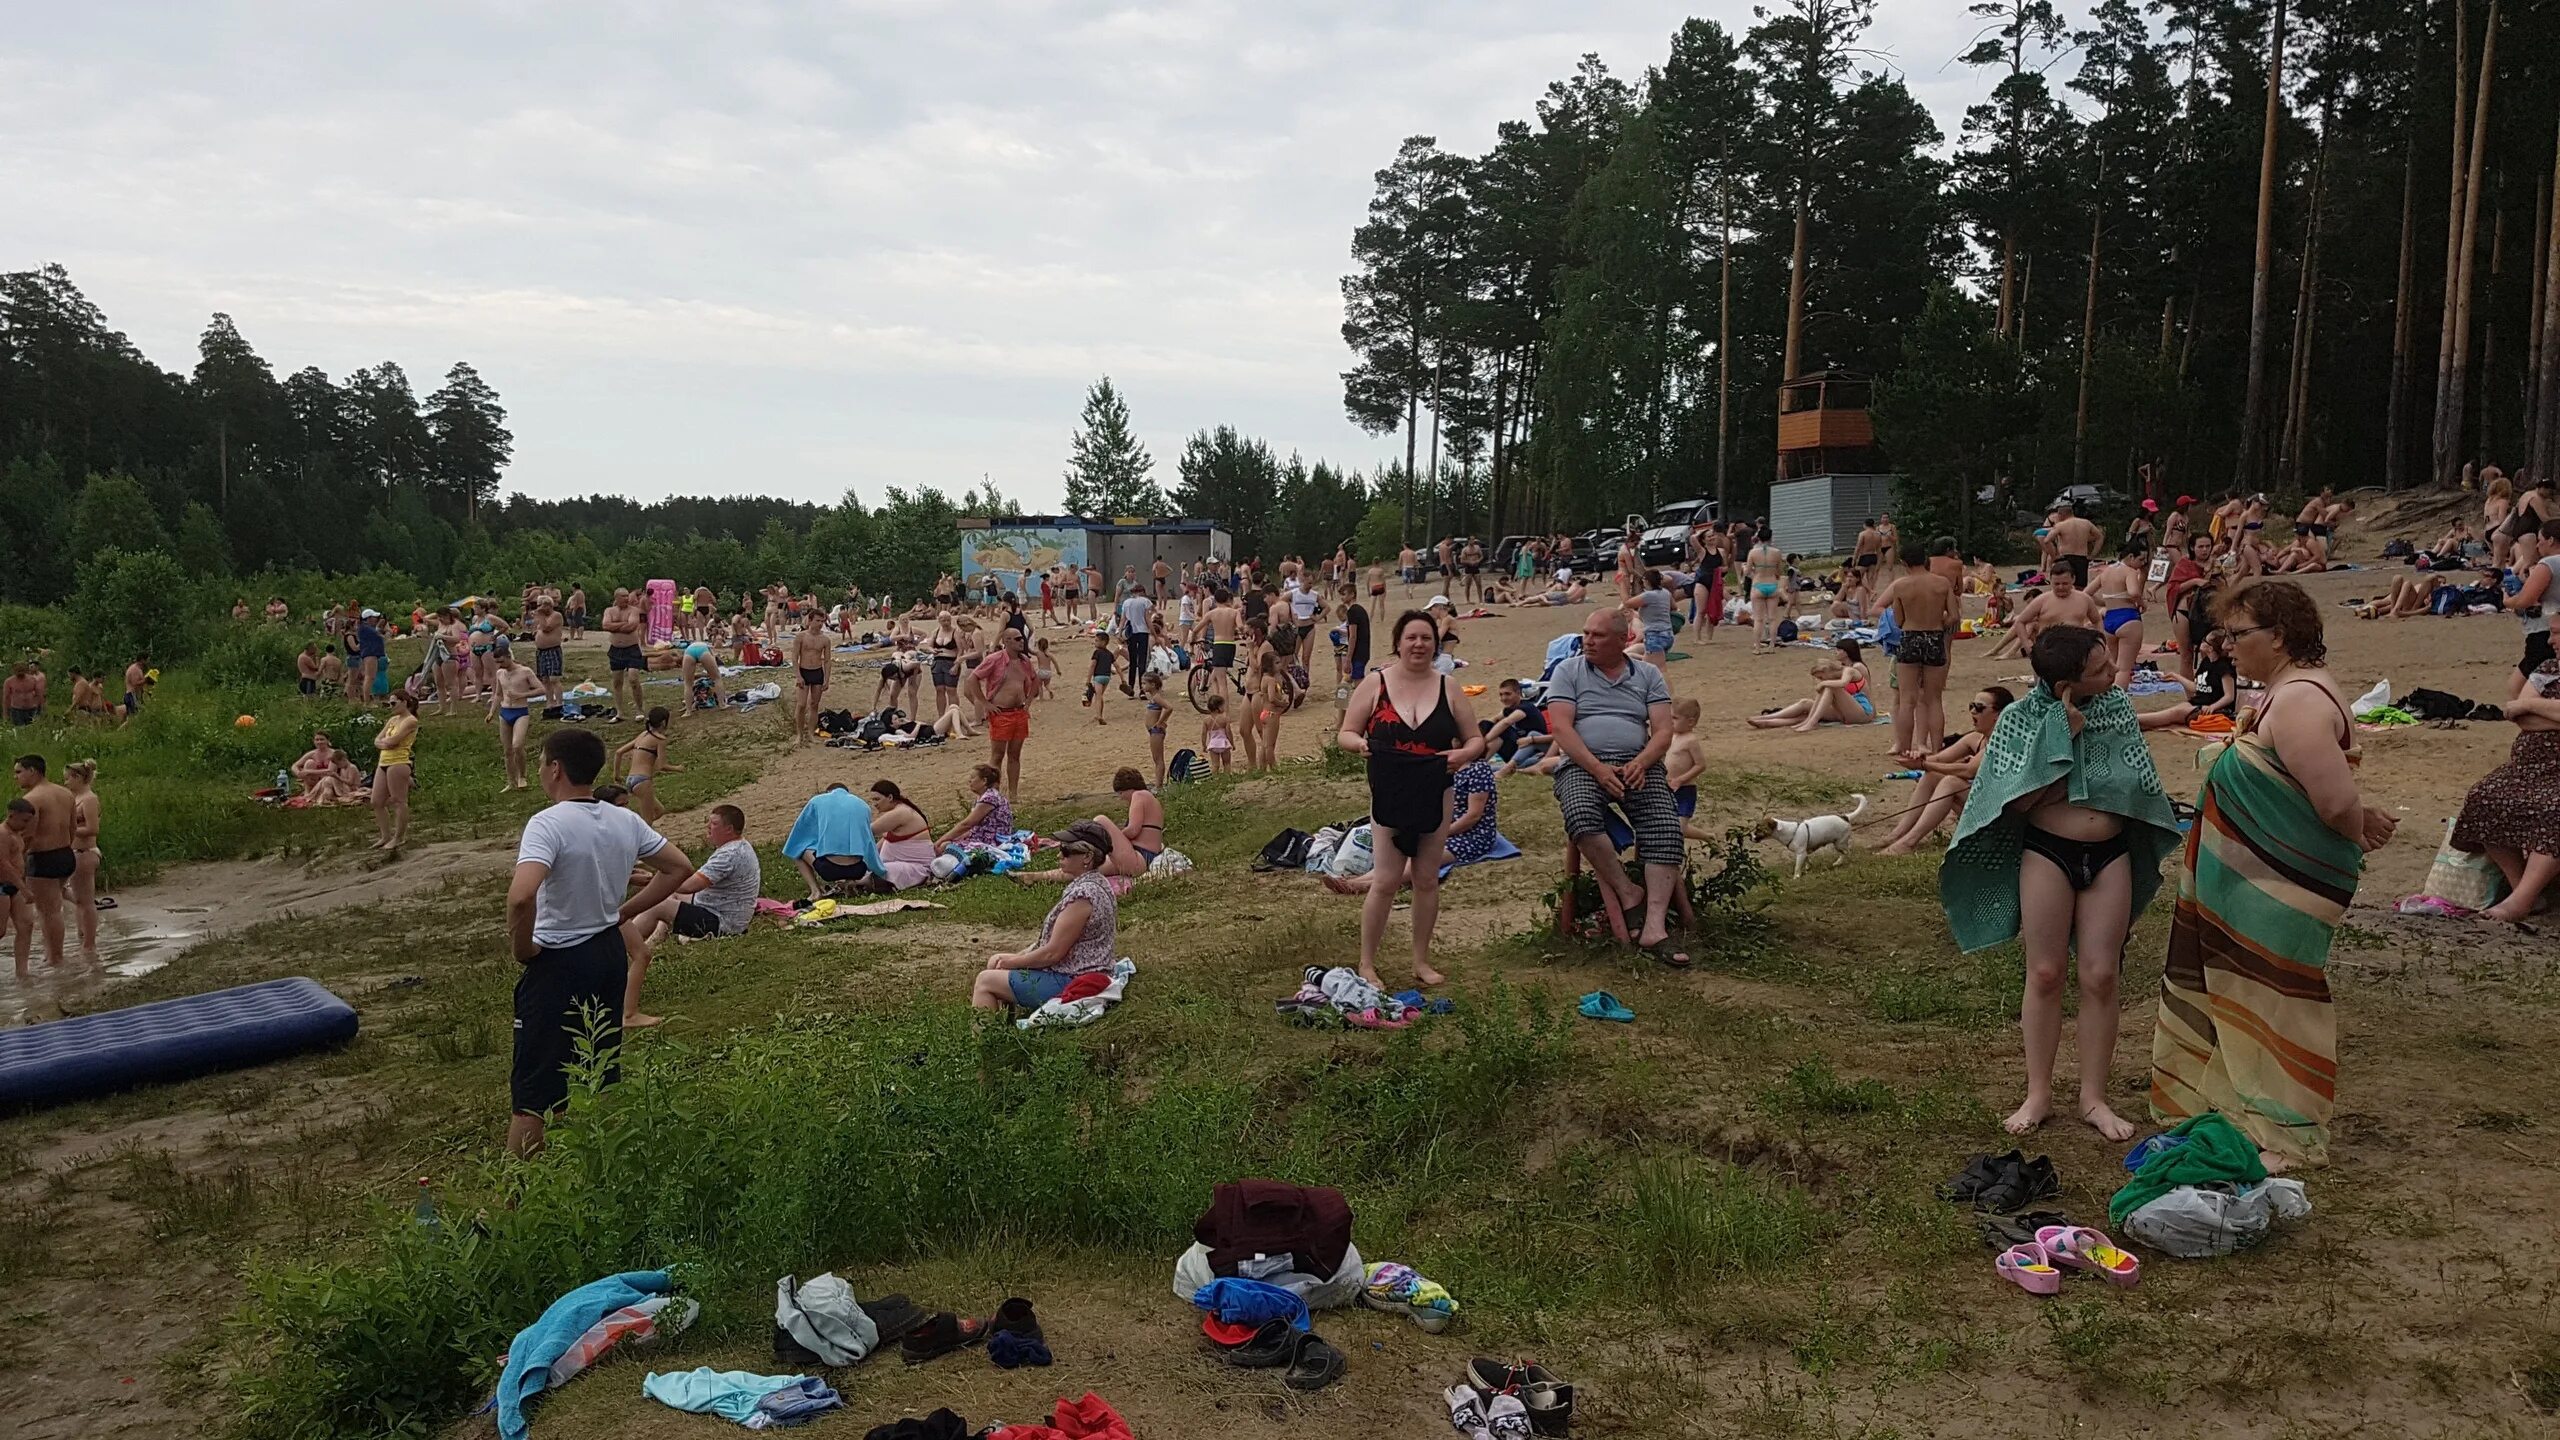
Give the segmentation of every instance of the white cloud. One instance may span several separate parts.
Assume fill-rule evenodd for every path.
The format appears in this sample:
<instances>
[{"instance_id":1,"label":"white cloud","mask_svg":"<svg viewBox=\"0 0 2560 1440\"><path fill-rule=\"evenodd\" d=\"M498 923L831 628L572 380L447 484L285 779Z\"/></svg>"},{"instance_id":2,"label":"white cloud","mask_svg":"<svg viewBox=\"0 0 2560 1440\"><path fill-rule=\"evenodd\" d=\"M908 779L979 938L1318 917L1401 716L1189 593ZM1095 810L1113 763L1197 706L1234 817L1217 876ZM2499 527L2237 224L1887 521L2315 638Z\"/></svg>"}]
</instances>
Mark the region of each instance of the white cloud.
<instances>
[{"instance_id":1,"label":"white cloud","mask_svg":"<svg viewBox=\"0 0 2560 1440\"><path fill-rule=\"evenodd\" d=\"M502 392L520 443L510 483L533 494L760 489L819 499L896 484L995 482L1034 505L1052 504L1084 386L1107 370L1126 390L1165 480L1187 431L1226 422L1307 454L1363 466L1393 449L1342 419L1338 280L1375 171L1410 132L1476 152L1589 50L1632 79L1693 8L1745 29L1748 4L1416 0L1408 5L844 0L694 6L667 0L388 7L126 5L63 10L0 37L0 193L10 196L8 268L59 260L146 354L184 370L208 312L225 309L279 369L399 361L417 378L466 357ZM1896 0L1873 33L1951 132L1979 77L1939 66L1972 29L1955 0Z\"/></svg>"}]
</instances>

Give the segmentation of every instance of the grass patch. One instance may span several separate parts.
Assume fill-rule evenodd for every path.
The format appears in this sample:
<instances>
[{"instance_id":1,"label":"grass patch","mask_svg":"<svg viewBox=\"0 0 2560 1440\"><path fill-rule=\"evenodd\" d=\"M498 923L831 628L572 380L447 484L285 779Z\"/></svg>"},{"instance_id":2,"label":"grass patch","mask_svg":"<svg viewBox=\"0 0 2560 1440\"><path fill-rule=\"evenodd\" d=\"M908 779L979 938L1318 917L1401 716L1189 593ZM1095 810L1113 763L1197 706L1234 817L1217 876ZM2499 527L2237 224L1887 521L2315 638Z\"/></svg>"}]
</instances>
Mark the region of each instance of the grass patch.
<instances>
[{"instance_id":1,"label":"grass patch","mask_svg":"<svg viewBox=\"0 0 2560 1440\"><path fill-rule=\"evenodd\" d=\"M2085 1375L2107 1370L2120 1350L2144 1334L2146 1322L2123 1307L2122 1300L2107 1296L2092 1296L2068 1302L2059 1300L2039 1308L2051 1349L2064 1362Z\"/></svg>"},{"instance_id":2,"label":"grass patch","mask_svg":"<svg viewBox=\"0 0 2560 1440\"><path fill-rule=\"evenodd\" d=\"M1901 1110L1901 1100L1891 1086L1873 1076L1845 1081L1835 1074L1826 1060L1817 1056L1798 1062L1779 1083L1764 1094L1764 1104L1773 1111L1787 1114L1840 1117L1876 1114L1893 1115Z\"/></svg>"},{"instance_id":3,"label":"grass patch","mask_svg":"<svg viewBox=\"0 0 2560 1440\"><path fill-rule=\"evenodd\" d=\"M1685 1156L1655 1156L1640 1160L1632 1171L1629 1196L1618 1224L1633 1271L1633 1289L1666 1307L1685 1304L1692 1292L1720 1280L1773 1272L1807 1255L1821 1239L1824 1217L1808 1195L1792 1184L1736 1166L1700 1162Z\"/></svg>"},{"instance_id":4,"label":"grass patch","mask_svg":"<svg viewBox=\"0 0 2560 1440\"><path fill-rule=\"evenodd\" d=\"M1393 1244L1395 1219L1440 1198L1449 1175L1500 1168L1506 1108L1563 1066L1570 1035L1562 1018L1496 987L1441 1028L1395 1036L1382 1048L1297 1065L1255 1084L1227 1066L1143 1062L1094 1037L1021 1032L940 1004L862 1016L799 1014L698 1050L671 1038L635 1050L614 1088L581 1082L547 1152L527 1165L494 1160L449 1186L443 1228L426 1232L386 1207L349 1259L263 1258L250 1266L251 1303L239 1323L241 1423L250 1435L380 1435L453 1415L482 1392L512 1331L568 1287L626 1268L677 1265L705 1304L712 1336L754 1331L772 1276L821 1255L837 1266L892 1263L979 1247L1084 1245L1170 1256L1214 1183L1261 1173L1343 1185Z\"/></svg>"},{"instance_id":5,"label":"grass patch","mask_svg":"<svg viewBox=\"0 0 2560 1440\"><path fill-rule=\"evenodd\" d=\"M132 1154L127 1161L127 1174L118 1194L145 1211L147 1231L154 1240L164 1242L190 1236L222 1234L245 1222L258 1207L258 1184L248 1168L236 1164L209 1171L182 1170L167 1151L152 1150Z\"/></svg>"}]
</instances>

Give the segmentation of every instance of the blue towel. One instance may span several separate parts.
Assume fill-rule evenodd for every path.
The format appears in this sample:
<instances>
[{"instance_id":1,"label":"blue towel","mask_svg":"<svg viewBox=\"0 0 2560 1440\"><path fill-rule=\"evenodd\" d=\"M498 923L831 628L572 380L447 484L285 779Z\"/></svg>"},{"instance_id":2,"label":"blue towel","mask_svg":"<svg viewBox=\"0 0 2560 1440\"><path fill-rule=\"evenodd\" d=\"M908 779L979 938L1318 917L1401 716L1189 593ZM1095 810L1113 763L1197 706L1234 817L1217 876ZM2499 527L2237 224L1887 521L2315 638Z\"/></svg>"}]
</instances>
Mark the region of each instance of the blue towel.
<instances>
[{"instance_id":1,"label":"blue towel","mask_svg":"<svg viewBox=\"0 0 2560 1440\"><path fill-rule=\"evenodd\" d=\"M532 1324L519 1332L510 1346L495 1398L498 1428L503 1440L524 1440L529 1430L523 1407L546 1386L553 1365L589 1327L612 1312L673 1288L665 1271L624 1272L580 1287L557 1300Z\"/></svg>"},{"instance_id":2,"label":"blue towel","mask_svg":"<svg viewBox=\"0 0 2560 1440\"><path fill-rule=\"evenodd\" d=\"M1517 858L1524 854L1513 842L1497 833L1493 847L1487 854L1472 861L1461 862L1453 861L1443 865L1440 870L1440 878L1445 880L1461 864L1478 864Z\"/></svg>"},{"instance_id":3,"label":"blue towel","mask_svg":"<svg viewBox=\"0 0 2560 1440\"><path fill-rule=\"evenodd\" d=\"M884 868L871 826L872 812L868 802L852 791L831 789L812 796L802 809L786 839L783 854L794 859L815 854L860 858L874 872Z\"/></svg>"},{"instance_id":4,"label":"blue towel","mask_svg":"<svg viewBox=\"0 0 2560 1440\"><path fill-rule=\"evenodd\" d=\"M719 1372L703 1367L687 1372L649 1373L643 1380L644 1395L685 1412L714 1414L751 1428L797 1424L841 1403L834 1391L813 1377L764 1375L748 1372ZM769 1417L758 1423L759 1413Z\"/></svg>"},{"instance_id":5,"label":"blue towel","mask_svg":"<svg viewBox=\"0 0 2560 1440\"><path fill-rule=\"evenodd\" d=\"M1311 1316L1305 1301L1295 1293L1281 1287L1250 1279L1220 1278L1198 1289L1192 1303L1226 1323L1258 1326L1275 1319L1285 1319L1299 1332L1311 1332Z\"/></svg>"},{"instance_id":6,"label":"blue towel","mask_svg":"<svg viewBox=\"0 0 2560 1440\"><path fill-rule=\"evenodd\" d=\"M1010 1331L997 1331L988 1340L988 1355L997 1368L1010 1369L1024 1366L1045 1367L1053 1363L1052 1353L1042 1340Z\"/></svg>"}]
</instances>

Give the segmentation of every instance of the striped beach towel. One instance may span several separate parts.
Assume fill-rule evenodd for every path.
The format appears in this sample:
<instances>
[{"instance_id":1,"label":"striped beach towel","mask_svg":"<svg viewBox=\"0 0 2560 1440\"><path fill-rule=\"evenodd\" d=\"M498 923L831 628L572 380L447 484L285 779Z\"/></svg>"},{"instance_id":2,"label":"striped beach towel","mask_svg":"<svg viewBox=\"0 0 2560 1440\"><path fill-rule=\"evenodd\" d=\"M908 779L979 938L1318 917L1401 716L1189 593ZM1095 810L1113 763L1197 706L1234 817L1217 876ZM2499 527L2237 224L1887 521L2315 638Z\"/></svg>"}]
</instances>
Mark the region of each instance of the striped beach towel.
<instances>
[{"instance_id":1,"label":"striped beach towel","mask_svg":"<svg viewBox=\"0 0 2560 1440\"><path fill-rule=\"evenodd\" d=\"M2315 1163L2325 1158L2337 1070L2337 1026L2326 968L2336 928L2356 892L2363 864L2359 847L2328 828L2267 743L2246 722L2208 771L2199 800L2199 817L2188 837L2160 994L2153 1049L2152 1114L2169 1122L2218 1110L2263 1149Z\"/></svg>"}]
</instances>

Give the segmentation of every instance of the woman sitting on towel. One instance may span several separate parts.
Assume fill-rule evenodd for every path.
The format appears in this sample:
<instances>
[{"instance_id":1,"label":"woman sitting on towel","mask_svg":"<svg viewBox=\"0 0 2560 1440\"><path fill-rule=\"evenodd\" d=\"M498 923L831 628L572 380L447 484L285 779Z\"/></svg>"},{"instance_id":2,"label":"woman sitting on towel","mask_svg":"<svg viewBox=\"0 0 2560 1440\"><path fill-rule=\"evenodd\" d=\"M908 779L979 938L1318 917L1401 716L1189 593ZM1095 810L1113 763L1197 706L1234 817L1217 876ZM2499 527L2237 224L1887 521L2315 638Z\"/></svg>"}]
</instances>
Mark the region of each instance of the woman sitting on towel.
<instances>
[{"instance_id":1,"label":"woman sitting on towel","mask_svg":"<svg viewBox=\"0 0 2560 1440\"><path fill-rule=\"evenodd\" d=\"M905 797L895 782L885 778L874 781L868 798L873 811L871 826L879 847L880 863L875 872L861 884L861 888L883 893L911 888L931 879L932 865L938 853L930 823L914 800Z\"/></svg>"},{"instance_id":2,"label":"woman sitting on towel","mask_svg":"<svg viewBox=\"0 0 2560 1440\"><path fill-rule=\"evenodd\" d=\"M1748 719L1753 727L1767 729L1790 728L1798 732L1810 732L1823 722L1862 725L1875 721L1874 703L1867 694L1868 671L1858 642L1844 637L1834 643L1840 659L1820 662L1811 670L1817 686L1811 697Z\"/></svg>"},{"instance_id":3,"label":"woman sitting on towel","mask_svg":"<svg viewBox=\"0 0 2560 1440\"><path fill-rule=\"evenodd\" d=\"M1948 745L1918 762L1922 773L1908 812L1878 853L1892 855L1910 854L1958 809L1979 766L1982 750L1999 717L2016 698L2006 687L1995 685L1976 693L1968 707L1972 728Z\"/></svg>"},{"instance_id":4,"label":"woman sitting on towel","mask_svg":"<svg viewBox=\"0 0 2560 1440\"><path fill-rule=\"evenodd\" d=\"M2140 725L2144 731L2181 727L2210 734L2229 734L2235 728L2239 695L2238 679L2226 633L2215 628L2197 645L2196 677L2170 676L2187 692L2187 701L2140 716Z\"/></svg>"},{"instance_id":5,"label":"woman sitting on towel","mask_svg":"<svg viewBox=\"0 0 2560 1440\"><path fill-rule=\"evenodd\" d=\"M2484 917L2520 923L2544 908L2542 897L2560 875L2560 662L2544 662L2519 698L2505 704L2506 717L2520 728L2506 763L2491 771L2467 793L2451 841L2463 851L2487 854L2505 876L2511 890L2506 900L2481 912Z\"/></svg>"},{"instance_id":6,"label":"woman sitting on towel","mask_svg":"<svg viewBox=\"0 0 2560 1440\"><path fill-rule=\"evenodd\" d=\"M1072 828L1060 836L1061 869L1066 877L1065 889L1044 920L1038 941L1025 952L994 954L973 981L971 1003L978 1008L998 1009L1012 1005L1031 1010L1058 996L1079 975L1109 970L1116 944L1116 898L1099 870L1101 854L1092 841Z\"/></svg>"}]
</instances>

